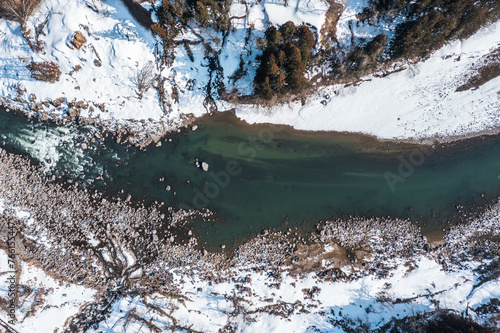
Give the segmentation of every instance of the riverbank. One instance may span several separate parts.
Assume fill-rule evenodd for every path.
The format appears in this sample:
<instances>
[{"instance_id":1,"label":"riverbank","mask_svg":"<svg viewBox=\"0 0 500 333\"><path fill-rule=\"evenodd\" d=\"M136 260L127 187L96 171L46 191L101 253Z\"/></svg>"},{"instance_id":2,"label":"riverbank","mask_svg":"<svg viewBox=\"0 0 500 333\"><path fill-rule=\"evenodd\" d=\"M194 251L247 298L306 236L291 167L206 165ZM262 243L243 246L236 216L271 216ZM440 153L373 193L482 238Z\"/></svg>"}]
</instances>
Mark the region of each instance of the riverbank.
<instances>
[{"instance_id":1,"label":"riverbank","mask_svg":"<svg viewBox=\"0 0 500 333\"><path fill-rule=\"evenodd\" d=\"M125 201L111 202L99 194L80 189L74 185L65 186L53 182L24 158L0 151L0 184L2 244L5 244L6 223L14 223L19 231L16 246L19 260L38 267L57 281L69 281L98 292L92 304L100 304L107 298L111 289L120 291L108 309L110 317L98 319L90 313L87 318L88 323L111 326L118 310L131 311L118 299L133 297L136 310L156 309L151 304L168 309L161 299L175 303L184 301L188 309L194 309L215 296L228 307L226 312L210 308L197 314L196 330L215 331L223 319L238 327L238 321L253 318L286 326L281 314L302 326L312 322L302 315L308 312L318 319L327 320L331 315L320 315L336 304L346 310L337 320L357 317L346 308L350 304L357 304L353 296L330 298L329 294L338 288L352 288L363 281L378 281L370 292L373 296L384 283L394 283L425 274L424 285L410 281L404 296L392 287L382 288L392 299L383 301L398 304L412 303L423 312L435 307L430 298L450 302L454 284L459 283L460 295L449 308L465 312L465 303L475 318L486 324L493 313L477 310L490 298L498 296L495 260L500 255L500 205L496 204L478 218L448 229L441 245L429 244L415 225L408 221L388 219L358 219L327 221L311 234L299 234L294 228L284 232L268 232L258 236L231 252L211 253L197 247L197 238L189 235L187 244L177 244L165 230L185 219L193 212L172 211L163 217L155 207L132 207ZM170 315L184 323L192 322L178 308ZM427 296L425 291L433 282L437 285ZM395 313L391 310L381 322L387 322ZM394 311L402 313L401 305L394 305ZM459 275L467 276L470 282L460 280ZM214 318L216 325L209 324L208 318ZM411 290L415 290L417 297L412 296ZM235 316L237 323L228 319Z\"/></svg>"},{"instance_id":2,"label":"riverbank","mask_svg":"<svg viewBox=\"0 0 500 333\"><path fill-rule=\"evenodd\" d=\"M320 88L311 96L303 100L275 106L234 105L237 117L250 123L262 123L285 124L301 130L322 131L357 132L372 135L380 139L407 140L419 142L445 142L487 133L498 133L500 122L497 114L500 109L500 98L498 94L499 77L495 74L487 80L479 80L480 72L500 62L498 47L500 40L500 22L494 22L466 40L452 42L434 53L429 58L417 63L399 64L404 69L386 76L382 72L362 78L356 85L338 85ZM471 79L477 85L467 85L467 89L462 89Z\"/></svg>"}]
</instances>

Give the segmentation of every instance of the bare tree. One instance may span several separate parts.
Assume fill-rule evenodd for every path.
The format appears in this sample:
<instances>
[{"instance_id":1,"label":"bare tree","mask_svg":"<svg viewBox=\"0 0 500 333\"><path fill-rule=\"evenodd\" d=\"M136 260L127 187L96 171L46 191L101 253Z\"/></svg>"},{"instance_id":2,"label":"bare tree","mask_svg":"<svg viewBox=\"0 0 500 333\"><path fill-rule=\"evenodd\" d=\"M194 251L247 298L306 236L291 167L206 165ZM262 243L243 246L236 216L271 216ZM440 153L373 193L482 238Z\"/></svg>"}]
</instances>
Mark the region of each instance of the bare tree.
<instances>
[{"instance_id":1,"label":"bare tree","mask_svg":"<svg viewBox=\"0 0 500 333\"><path fill-rule=\"evenodd\" d=\"M146 91L153 85L155 78L155 67L153 61L148 61L137 73L135 79L135 83L137 86L137 90L138 98L141 99Z\"/></svg>"},{"instance_id":2,"label":"bare tree","mask_svg":"<svg viewBox=\"0 0 500 333\"><path fill-rule=\"evenodd\" d=\"M0 0L0 17L19 22L24 29L26 23L28 19L41 4L42 0Z\"/></svg>"}]
</instances>

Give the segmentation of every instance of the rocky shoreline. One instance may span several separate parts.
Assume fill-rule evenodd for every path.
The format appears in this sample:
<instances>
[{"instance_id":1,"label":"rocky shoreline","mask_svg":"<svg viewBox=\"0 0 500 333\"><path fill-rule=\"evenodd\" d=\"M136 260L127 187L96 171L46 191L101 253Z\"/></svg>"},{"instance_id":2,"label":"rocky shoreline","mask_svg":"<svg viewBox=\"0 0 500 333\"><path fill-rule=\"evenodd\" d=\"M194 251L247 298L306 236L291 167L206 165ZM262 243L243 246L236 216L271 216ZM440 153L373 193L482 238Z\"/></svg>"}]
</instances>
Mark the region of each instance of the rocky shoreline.
<instances>
[{"instance_id":1,"label":"rocky shoreline","mask_svg":"<svg viewBox=\"0 0 500 333\"><path fill-rule=\"evenodd\" d=\"M440 245L429 244L416 225L404 220L368 219L333 220L318 224L317 230L308 236L291 229L284 232L264 232L231 252L211 253L198 247L196 238L189 232L185 244L179 244L169 230L171 226L177 226L197 212L175 211L171 208L166 215L160 206L134 207L128 201L117 199L113 202L99 193L80 189L77 185L57 183L43 173L42 167L32 165L28 159L0 150L0 248L5 249L7 223L11 222L18 226L17 251L19 260L35 265L57 280L75 283L100 291L98 303L109 300L110 290L119 290L123 294L145 295L155 293L183 295L182 287L175 279L207 281L216 284L231 281L245 272L266 273L279 286L283 272L299 278L312 273L318 281L347 282L370 276L385 278L403 261L411 271L416 258L429 257L442 264L444 269L460 266L464 260L476 260L482 262L486 259L500 257L500 204L496 204L479 218L449 229ZM499 268L493 267L487 274L495 277Z\"/></svg>"},{"instance_id":2,"label":"rocky shoreline","mask_svg":"<svg viewBox=\"0 0 500 333\"><path fill-rule=\"evenodd\" d=\"M81 126L91 125L101 129L102 134L113 136L117 142L135 146L144 149L152 144L157 144L169 136L178 134L195 123L198 118L189 114L184 115L174 123L169 120L162 119L158 120L148 119L137 120L133 119L124 120L112 119L104 119L100 117L83 116L79 114L84 110L93 109L87 101L66 101L63 97L62 101L37 101L34 94L30 102L26 102L21 99L11 100L0 96L0 109L4 108L9 112L14 112L29 118L58 125L65 125L73 122ZM358 135L382 142L397 143L415 145L444 145L458 143L462 141L478 139L485 136L493 136L500 135L500 128L492 127L478 131L457 135L438 135L424 138L392 139L386 139L367 134L354 132L349 134ZM309 131L297 130L287 125L273 125L291 129L298 132L319 133L323 135L326 131ZM235 110L230 110L214 111L220 113ZM105 110L105 105L95 106ZM204 115L212 115L212 111ZM255 124L250 126L258 126L263 124ZM327 132L326 133L336 134L337 132ZM236 118L240 121L246 121Z\"/></svg>"},{"instance_id":3,"label":"rocky shoreline","mask_svg":"<svg viewBox=\"0 0 500 333\"><path fill-rule=\"evenodd\" d=\"M349 265L360 271L353 278L360 273L382 275L391 269L390 263L399 258L412 258L416 255L444 255L447 259L459 262L464 255L470 256L480 248L492 255L499 255L498 240L500 221L500 204L496 204L478 219L451 228L447 231L444 244L433 248L415 225L407 220L366 219L334 220L318 224L318 230L309 235L300 234L296 229L283 232L265 232L239 247L232 253L211 253L199 248L195 237L190 232L185 245L175 242L169 226L181 223L197 212L175 211L169 208L167 217L160 206L144 207L133 207L123 199L112 202L99 193L81 189L75 184L60 184L45 175L42 167L33 166L28 159L0 150L0 197L5 207L2 217L2 226L9 220L16 219L24 242L19 243L24 260L38 263L45 271L51 271L61 279L77 281L87 286L100 289L106 285L106 281L122 274L124 269L130 268L125 259L124 251L135 253L136 258L134 267L150 280L160 279L164 281L161 285L167 286L168 278L154 268L159 262L173 269L196 271L199 276L204 271L211 274L235 267L282 271L301 267L300 261L314 261L314 252L320 257L326 252L338 252L338 260L332 260L333 266ZM20 210L30 212L30 218L19 219L15 213ZM296 269L302 273L313 271L318 267ZM101 269L95 270L96 254L100 261ZM63 255L61 249L67 250Z\"/></svg>"},{"instance_id":4,"label":"rocky shoreline","mask_svg":"<svg viewBox=\"0 0 500 333\"><path fill-rule=\"evenodd\" d=\"M98 117L88 117L80 116L81 110L89 108L89 104L83 101L67 102L69 108L66 112L62 104L56 102L57 107L50 101L36 102L36 96L31 103L26 103L21 100L13 102L5 98L0 97L0 109L3 108L8 112L13 112L29 118L58 125L65 125L71 123L76 123L80 126L85 126L90 125L101 129L103 135L110 135L116 138L117 142L136 146L143 149L152 144L156 144L161 140L170 135L180 133L182 129L193 123L196 118L188 116L183 117L177 123L173 124L166 120L155 120L151 119L145 120L127 120L105 119Z\"/></svg>"}]
</instances>

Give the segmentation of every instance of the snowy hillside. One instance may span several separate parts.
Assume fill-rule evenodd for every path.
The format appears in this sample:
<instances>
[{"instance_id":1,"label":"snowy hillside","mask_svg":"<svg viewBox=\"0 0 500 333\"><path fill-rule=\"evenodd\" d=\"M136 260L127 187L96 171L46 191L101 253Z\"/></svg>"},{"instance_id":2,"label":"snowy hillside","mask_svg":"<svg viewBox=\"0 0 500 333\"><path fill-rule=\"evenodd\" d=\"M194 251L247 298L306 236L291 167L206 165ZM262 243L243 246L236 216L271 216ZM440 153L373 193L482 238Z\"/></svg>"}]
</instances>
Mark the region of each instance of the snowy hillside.
<instances>
[{"instance_id":1,"label":"snowy hillside","mask_svg":"<svg viewBox=\"0 0 500 333\"><path fill-rule=\"evenodd\" d=\"M251 104L247 105L227 103L217 89L222 83L226 92L241 95L252 94L257 61L261 52L256 45L267 27L291 20L297 24L308 23L319 43L314 52L320 52L322 40L326 40L325 23L332 21L331 4L323 0L291 1L232 2L229 13L232 27L226 36L212 29L186 26L176 38L175 56L171 64L160 64L160 39L138 23L119 0L101 1L79 0L46 0L29 22L30 36L42 42L43 52L32 51L23 37L18 23L0 19L0 95L6 104L46 118L79 117L83 119L105 120L138 131L154 124L157 132L164 132L182 126L191 115L198 116L215 109L221 111L235 108L239 117L249 122L267 122L291 125L298 129L361 132L384 138L400 139L469 134L500 125L495 113L499 109L498 76L475 90L454 91L477 71L479 61L499 47L500 31L498 22L484 29L466 41L456 41L435 53L425 62L414 65L400 64L392 69L403 70L387 76L391 69L363 78L360 83L348 86L338 85L321 88L302 105L299 101L283 105L268 106ZM381 19L377 25L359 21L356 16L368 3L364 1L349 1L337 4L342 10L336 26L337 43L345 48L382 33L392 36L399 20ZM54 83L38 81L32 78L26 65L44 61L53 62L60 66L61 79ZM138 85L138 74L150 65L156 83L141 96ZM328 69L326 62L308 70L310 77ZM77 33L85 39L79 49L72 43ZM219 55L213 60L207 53L207 48ZM213 71L214 61L218 64L218 71ZM134 120L147 121L141 124Z\"/></svg>"},{"instance_id":2,"label":"snowy hillside","mask_svg":"<svg viewBox=\"0 0 500 333\"><path fill-rule=\"evenodd\" d=\"M177 47L175 60L171 66L155 66L155 74L160 74L167 100L161 101L156 90L150 88L142 99L138 98L136 76L149 61L157 63L155 56L159 43L148 29L143 28L130 14L120 0L114 0L105 2L85 0L46 0L28 24L32 29L31 37L35 38L35 29L42 31L38 37L44 44L42 52L32 51L21 33L20 25L16 22L0 19L0 83L0 95L8 105L25 109L29 113L41 112L52 118L66 117L71 106L78 108L80 117L122 120L154 120L160 122L171 129L182 122L182 114L200 115L208 111L204 105L206 87L209 82L209 73L202 40L217 47L212 39L223 37L211 30L185 29L177 39L191 41L192 62L183 45ZM230 76L237 70L240 60L239 56L248 28L252 25L258 29L252 40L263 34L262 30L269 22L280 23L280 11L284 4L278 2L242 3L236 2L231 6L231 15L245 18L232 20L235 28L229 36L221 58L227 84L231 85ZM321 27L328 5L322 1L299 2L289 3L286 8L291 19L299 23L306 22ZM52 61L60 65L61 79L56 83L42 82L31 78L26 64L42 61ZM252 73L256 70L250 66L248 77L237 83L238 88L248 93L252 92ZM72 41L78 31L86 40L80 50L75 48ZM248 61L254 61L259 52L249 47ZM177 96L172 98L175 86Z\"/></svg>"},{"instance_id":3,"label":"snowy hillside","mask_svg":"<svg viewBox=\"0 0 500 333\"><path fill-rule=\"evenodd\" d=\"M500 76L495 78L477 87L465 90L459 89L484 66L490 63L492 57L494 62L500 61L498 56L500 45L500 21L480 31L467 40L454 42L431 55L429 59L420 63L402 65L405 69L386 76L384 71L364 78L355 85L336 85L320 89L303 103L298 102L270 107L247 105L234 105L237 116L250 123L260 123L264 122L290 125L297 129L309 130L361 132L386 139L436 138L471 134L500 127Z\"/></svg>"},{"instance_id":4,"label":"snowy hillside","mask_svg":"<svg viewBox=\"0 0 500 333\"><path fill-rule=\"evenodd\" d=\"M47 20L40 37L44 44L44 50L38 53L30 50L20 31L20 24L0 19L0 65L3 70L0 80L0 91L3 97L15 98L18 91L27 91L19 97L23 101L29 101L29 95L34 93L37 102L63 98L62 106L75 100L91 103L87 109L82 110L82 116L91 116L94 112L104 118L112 116L118 119L145 118L159 119L163 113L157 101L153 89L141 102L136 96L134 78L139 68L149 61L156 61L153 52L155 44L153 36L144 28L131 22L131 18L126 9L119 0L109 1L100 4L99 14L86 5L86 1L73 1L49 0L44 2L41 9L32 19L31 25L35 27ZM62 73L60 81L55 83L42 82L33 80L25 64L33 61L54 61L59 65ZM73 36L77 31L81 32L87 40L81 49L76 49L71 43ZM63 107L50 107L49 110L56 115L61 115L68 109ZM96 106L102 103L106 105L105 110L112 110L111 114L102 111Z\"/></svg>"},{"instance_id":5,"label":"snowy hillside","mask_svg":"<svg viewBox=\"0 0 500 333\"><path fill-rule=\"evenodd\" d=\"M262 274L243 271L231 272L238 277L231 282L213 284L198 280L187 281L179 276L175 281L184 292L181 298L173 298L160 294L154 294L144 297L127 296L115 302L107 319L94 332L135 332L144 331L143 322L133 318L142 318L153 323L157 327L171 327L174 319L179 329L183 327L207 333L217 332L224 327L239 327L239 332L343 332L342 324L349 325L349 321L358 325L363 324L374 329L383 326L395 318L402 318L419 313L433 311L439 306L462 313L468 312L481 322L488 323L491 318L472 311L494 298L500 298L500 283L497 279L476 287L479 278L472 271L478 264L469 262L470 270L443 271L442 267L434 261L422 257L416 264L415 269L410 269L401 264L387 279L368 277L350 282L325 282L318 280L313 273L299 280L285 273L277 280ZM22 262L22 272L18 283L27 289L19 296L24 306L18 307L16 316L26 316L20 323L12 326L22 332L51 332L55 329L61 329L70 317L76 314L83 305L93 301L95 291L76 285L59 283L37 268ZM0 297L7 299L8 280L0 279ZM7 265L7 254L0 250L0 263ZM240 297L239 306L246 309L238 314L234 297ZM0 312L0 319L9 322L7 314ZM311 296L305 291L316 290Z\"/></svg>"},{"instance_id":6,"label":"snowy hillside","mask_svg":"<svg viewBox=\"0 0 500 333\"><path fill-rule=\"evenodd\" d=\"M24 315L22 326L11 325L21 332L52 332L63 327L67 319L77 313L84 304L92 301L96 291L77 285L58 281L47 275L43 270L24 262L18 262L19 266L16 273L20 275L16 280L20 288L19 289L17 303L19 305L16 310ZM0 297L4 300L12 299L9 295L9 282L8 277L12 274L7 271L9 257L6 251L0 249L0 265L1 269L0 290ZM8 316L9 312L0 311L0 327L7 328L1 323L7 323L12 319Z\"/></svg>"}]
</instances>

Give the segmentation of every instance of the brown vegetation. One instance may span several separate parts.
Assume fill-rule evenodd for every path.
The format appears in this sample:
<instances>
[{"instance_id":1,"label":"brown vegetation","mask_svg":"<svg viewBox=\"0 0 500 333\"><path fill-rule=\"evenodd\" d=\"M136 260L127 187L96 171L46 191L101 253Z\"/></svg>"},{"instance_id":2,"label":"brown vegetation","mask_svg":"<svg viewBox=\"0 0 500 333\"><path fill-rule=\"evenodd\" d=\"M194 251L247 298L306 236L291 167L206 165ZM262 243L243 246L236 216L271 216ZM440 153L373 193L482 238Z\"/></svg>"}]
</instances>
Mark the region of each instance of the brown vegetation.
<instances>
[{"instance_id":1,"label":"brown vegetation","mask_svg":"<svg viewBox=\"0 0 500 333\"><path fill-rule=\"evenodd\" d=\"M322 35L321 43L323 47L328 48L336 42L337 25L340 17L344 9L344 7L339 3L332 0L328 0L329 8L326 14L325 22L321 29L321 37Z\"/></svg>"},{"instance_id":2,"label":"brown vegetation","mask_svg":"<svg viewBox=\"0 0 500 333\"><path fill-rule=\"evenodd\" d=\"M61 73L59 67L56 63L52 62L45 61L43 62L34 62L26 66L29 70L32 78L36 80L54 83L54 82L59 81Z\"/></svg>"},{"instance_id":3,"label":"brown vegetation","mask_svg":"<svg viewBox=\"0 0 500 333\"><path fill-rule=\"evenodd\" d=\"M162 4L156 8L156 13L159 23L151 25L151 30L163 40L164 47L168 49L174 45L174 39L183 27L187 25L193 19L197 21L200 26L213 28L218 31L227 32L230 27L229 9L231 1L227 0L177 0L171 1L167 0L163 0Z\"/></svg>"},{"instance_id":4,"label":"brown vegetation","mask_svg":"<svg viewBox=\"0 0 500 333\"><path fill-rule=\"evenodd\" d=\"M347 56L345 60L334 65L334 73L340 77L349 78L358 78L361 76L366 74L375 68L380 62L380 58L388 41L388 36L384 34L379 34L363 46L358 46Z\"/></svg>"},{"instance_id":5,"label":"brown vegetation","mask_svg":"<svg viewBox=\"0 0 500 333\"><path fill-rule=\"evenodd\" d=\"M144 27L148 29L150 29L150 28L154 23L151 17L151 13L139 4L146 1L141 1L139 2L131 0L122 0L123 3L127 8L130 13L137 21L140 24Z\"/></svg>"},{"instance_id":6,"label":"brown vegetation","mask_svg":"<svg viewBox=\"0 0 500 333\"><path fill-rule=\"evenodd\" d=\"M26 29L26 24L28 19L40 5L43 0L0 0L0 18L4 18L10 20L18 22L21 24L22 35L26 40L28 44L33 51L40 52L43 50L43 43L38 38L41 31L47 22L47 19L39 25L35 30L35 38L31 38L31 29Z\"/></svg>"},{"instance_id":7,"label":"brown vegetation","mask_svg":"<svg viewBox=\"0 0 500 333\"><path fill-rule=\"evenodd\" d=\"M30 17L39 6L43 0L0 0L0 17L19 22L24 28L28 18Z\"/></svg>"},{"instance_id":8,"label":"brown vegetation","mask_svg":"<svg viewBox=\"0 0 500 333\"><path fill-rule=\"evenodd\" d=\"M391 41L391 52L393 57L425 57L431 52L440 47L448 40L467 38L488 22L497 20L500 16L500 5L499 1L481 0L458 0L454 1L438 0L432 0L409 2L402 0L395 1L385 0L372 0L373 7L383 15L398 10L410 19L400 24L396 28L395 38Z\"/></svg>"}]
</instances>

